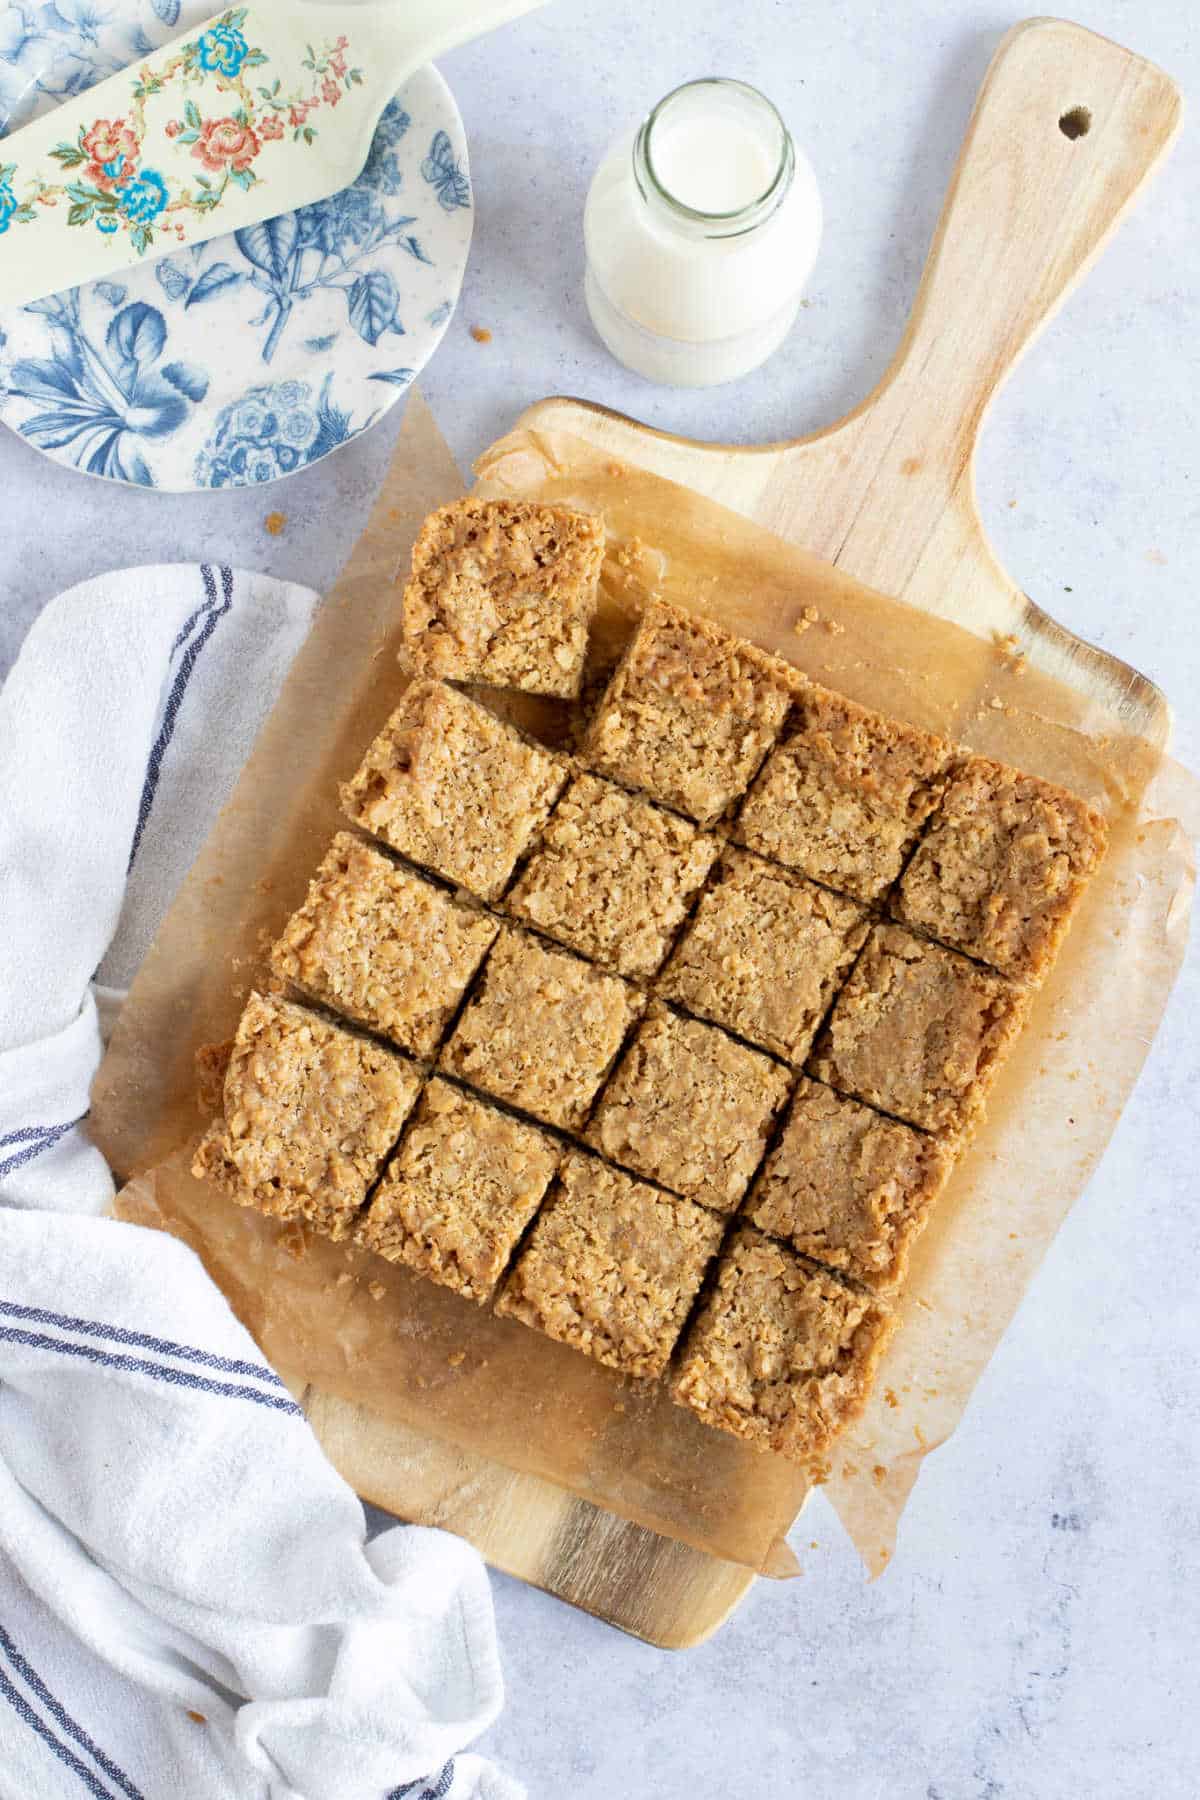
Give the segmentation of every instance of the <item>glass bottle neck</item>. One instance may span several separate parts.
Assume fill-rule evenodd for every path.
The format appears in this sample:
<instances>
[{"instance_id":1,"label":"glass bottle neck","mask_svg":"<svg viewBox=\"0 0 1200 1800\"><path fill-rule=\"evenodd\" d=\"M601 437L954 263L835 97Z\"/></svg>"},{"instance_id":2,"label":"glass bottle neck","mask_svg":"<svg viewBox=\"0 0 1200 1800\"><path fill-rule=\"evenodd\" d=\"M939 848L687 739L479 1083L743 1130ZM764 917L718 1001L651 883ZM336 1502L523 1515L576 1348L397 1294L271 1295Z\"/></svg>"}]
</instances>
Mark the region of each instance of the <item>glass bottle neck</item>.
<instances>
[{"instance_id":1,"label":"glass bottle neck","mask_svg":"<svg viewBox=\"0 0 1200 1800\"><path fill-rule=\"evenodd\" d=\"M659 227L692 239L725 239L755 231L775 214L791 188L796 169L793 142L778 112L767 98L749 85L717 77L684 84L661 100L637 131L632 154L634 179L643 201Z\"/></svg>"}]
</instances>

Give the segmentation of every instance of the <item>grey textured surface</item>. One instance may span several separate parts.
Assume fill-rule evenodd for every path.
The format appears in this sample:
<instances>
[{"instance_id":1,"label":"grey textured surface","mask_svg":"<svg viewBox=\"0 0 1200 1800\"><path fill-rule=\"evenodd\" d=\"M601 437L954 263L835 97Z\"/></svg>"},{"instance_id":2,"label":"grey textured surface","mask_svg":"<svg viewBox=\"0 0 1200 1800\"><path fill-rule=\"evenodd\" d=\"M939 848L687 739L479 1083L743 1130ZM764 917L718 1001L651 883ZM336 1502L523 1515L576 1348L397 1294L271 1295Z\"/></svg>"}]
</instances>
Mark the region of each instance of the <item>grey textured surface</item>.
<instances>
[{"instance_id":1,"label":"grey textured surface","mask_svg":"<svg viewBox=\"0 0 1200 1800\"><path fill-rule=\"evenodd\" d=\"M1055 1245L956 1435L926 1463L887 1576L871 1587L819 1496L795 1536L805 1575L786 1587L763 1583L711 1644L681 1657L653 1651L504 1578L495 1582L510 1702L485 1746L523 1776L538 1800L701 1800L728 1793L834 1800L1191 1800L1197 1791L1194 1646L1200 1633L1200 1410L1195 1379L1200 1251L1195 1172L1200 984L1194 956L1107 1159ZM984 0L914 0L799 10L781 0L558 1L549 11L446 62L470 134L479 220L463 305L423 386L463 468L531 400L555 391L583 394L694 435L755 441L812 430L855 403L884 368L909 304L974 93L1007 18ZM1196 144L1186 132L1163 176L1003 394L985 435L978 476L985 518L1007 568L1052 614L1161 681L1177 707L1176 753L1200 766L1200 637L1195 622L1200 344ZM715 71L758 82L779 102L817 167L828 212L825 243L796 332L771 365L733 389L690 395L653 389L614 368L590 333L581 299L580 215L587 179L610 135L683 78ZM111 566L169 558L221 558L321 585L331 577L364 518L398 422L397 417L299 478L252 494L161 499L72 477L0 433L0 669L6 667L39 606L67 584ZM1200 85L1200 34L1191 0L1094 0L1081 20L1162 63L1187 87ZM283 536L269 538L261 521L275 507L288 515Z\"/></svg>"}]
</instances>

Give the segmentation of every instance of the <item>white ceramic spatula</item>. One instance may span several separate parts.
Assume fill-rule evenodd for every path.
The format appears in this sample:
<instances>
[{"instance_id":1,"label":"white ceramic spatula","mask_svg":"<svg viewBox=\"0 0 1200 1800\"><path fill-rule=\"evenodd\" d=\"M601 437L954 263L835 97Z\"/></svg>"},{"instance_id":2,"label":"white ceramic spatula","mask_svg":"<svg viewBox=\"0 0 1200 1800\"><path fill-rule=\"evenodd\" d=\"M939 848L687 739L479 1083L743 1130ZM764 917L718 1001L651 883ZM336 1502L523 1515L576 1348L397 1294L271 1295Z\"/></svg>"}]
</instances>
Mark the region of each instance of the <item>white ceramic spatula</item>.
<instances>
[{"instance_id":1,"label":"white ceramic spatula","mask_svg":"<svg viewBox=\"0 0 1200 1800\"><path fill-rule=\"evenodd\" d=\"M0 305L20 304L319 200L351 183L363 168L381 111L412 71L458 44L545 4L545 0L381 0L363 5L258 0L220 14L0 142Z\"/></svg>"}]
</instances>

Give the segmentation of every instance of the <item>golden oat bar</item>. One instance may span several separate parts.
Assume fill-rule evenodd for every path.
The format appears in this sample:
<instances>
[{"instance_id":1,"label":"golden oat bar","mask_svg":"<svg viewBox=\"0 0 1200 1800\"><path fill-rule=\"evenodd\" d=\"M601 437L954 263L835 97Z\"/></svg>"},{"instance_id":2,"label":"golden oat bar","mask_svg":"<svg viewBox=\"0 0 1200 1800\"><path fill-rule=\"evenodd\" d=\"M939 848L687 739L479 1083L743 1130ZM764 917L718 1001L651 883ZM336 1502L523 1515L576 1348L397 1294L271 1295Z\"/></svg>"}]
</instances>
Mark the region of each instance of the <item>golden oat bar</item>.
<instances>
[{"instance_id":1,"label":"golden oat bar","mask_svg":"<svg viewBox=\"0 0 1200 1800\"><path fill-rule=\"evenodd\" d=\"M744 851L726 851L718 876L706 892L655 987L690 1012L711 1019L793 1063L802 1063L832 996L865 939L869 925L862 907Z\"/></svg>"},{"instance_id":2,"label":"golden oat bar","mask_svg":"<svg viewBox=\"0 0 1200 1800\"><path fill-rule=\"evenodd\" d=\"M871 902L896 880L908 851L938 801L955 752L947 741L864 709L843 696L813 684L800 691L783 740L768 757L737 818L733 834L749 848L842 892Z\"/></svg>"},{"instance_id":3,"label":"golden oat bar","mask_svg":"<svg viewBox=\"0 0 1200 1800\"><path fill-rule=\"evenodd\" d=\"M536 1127L516 1119L446 1081L434 1077L425 1089L400 1145L356 1233L357 1243L389 1260L403 1264L478 1303L488 1300L520 1237L544 1197L563 1155L561 1144Z\"/></svg>"},{"instance_id":4,"label":"golden oat bar","mask_svg":"<svg viewBox=\"0 0 1200 1800\"><path fill-rule=\"evenodd\" d=\"M476 701L435 681L412 682L352 780L341 788L342 809L352 821L402 855L487 901L498 898L516 863L546 819L568 773L561 760L531 744Z\"/></svg>"},{"instance_id":5,"label":"golden oat bar","mask_svg":"<svg viewBox=\"0 0 1200 1800\"><path fill-rule=\"evenodd\" d=\"M593 1099L617 1055L627 1030L643 1009L643 997L617 977L607 975L568 952L550 948L528 934L508 926L502 930L487 959L479 983L441 1055L440 1066L449 1073L548 1123L573 1131L584 1123Z\"/></svg>"},{"instance_id":6,"label":"golden oat bar","mask_svg":"<svg viewBox=\"0 0 1200 1800\"><path fill-rule=\"evenodd\" d=\"M566 508L521 501L464 499L427 517L414 547L411 576L403 596L403 660L416 674L571 698L578 696L605 546L603 519Z\"/></svg>"},{"instance_id":7,"label":"golden oat bar","mask_svg":"<svg viewBox=\"0 0 1200 1800\"><path fill-rule=\"evenodd\" d=\"M953 952L917 939L896 925L875 926L850 977L837 998L810 1063L812 1073L827 1084L922 1129L948 1136L969 1132L981 1119L987 1092L1028 1016L1029 994Z\"/></svg>"},{"instance_id":8,"label":"golden oat bar","mask_svg":"<svg viewBox=\"0 0 1200 1800\"><path fill-rule=\"evenodd\" d=\"M763 1451L775 1451L806 1465L822 1459L837 1435L862 1412L893 1322L881 1301L860 1293L747 1226L741 1226L721 1256L717 1283L688 1334L672 1396L707 1425L729 1432Z\"/></svg>"},{"instance_id":9,"label":"golden oat bar","mask_svg":"<svg viewBox=\"0 0 1200 1800\"><path fill-rule=\"evenodd\" d=\"M689 906L718 853L719 842L672 813L593 775L576 776L560 799L535 852L506 901L507 909L548 935L625 976L646 977L657 971Z\"/></svg>"},{"instance_id":10,"label":"golden oat bar","mask_svg":"<svg viewBox=\"0 0 1200 1800\"><path fill-rule=\"evenodd\" d=\"M1075 794L981 757L972 757L955 773L929 830L907 868L891 904L897 918L986 963L1013 979L1039 981L1048 971L1089 881L1104 854L1108 834L1103 818Z\"/></svg>"},{"instance_id":11,"label":"golden oat bar","mask_svg":"<svg viewBox=\"0 0 1200 1800\"><path fill-rule=\"evenodd\" d=\"M292 916L270 954L274 973L324 1004L392 1040L419 1058L432 1057L452 1016L500 927L490 915L462 904L412 871L399 866L346 831L336 836L309 887L305 904Z\"/></svg>"},{"instance_id":12,"label":"golden oat bar","mask_svg":"<svg viewBox=\"0 0 1200 1800\"><path fill-rule=\"evenodd\" d=\"M944 1143L805 1078L793 1098L784 1131L752 1188L743 1215L767 1234L786 1240L795 1250L880 1292L896 1289L905 1277L911 1247L924 1228L953 1166L953 1153Z\"/></svg>"},{"instance_id":13,"label":"golden oat bar","mask_svg":"<svg viewBox=\"0 0 1200 1800\"><path fill-rule=\"evenodd\" d=\"M763 1154L776 1115L786 1098L792 1080L785 1068L705 1022L678 1016L656 1000L651 1005L601 1098L586 1134L587 1141L616 1163L719 1211L735 1211Z\"/></svg>"},{"instance_id":14,"label":"golden oat bar","mask_svg":"<svg viewBox=\"0 0 1200 1800\"><path fill-rule=\"evenodd\" d=\"M192 1173L215 1181L237 1203L281 1219L303 1219L334 1240L348 1236L367 1194L417 1098L422 1074L410 1060L338 1027L299 1006L272 996L251 995L240 1021L223 1085L223 1117L215 1120L196 1151Z\"/></svg>"},{"instance_id":15,"label":"golden oat bar","mask_svg":"<svg viewBox=\"0 0 1200 1800\"><path fill-rule=\"evenodd\" d=\"M803 678L793 669L697 616L659 601L647 607L630 646L613 676L587 732L582 758L588 765L675 808L704 825L713 824L744 791L783 724L793 691Z\"/></svg>"},{"instance_id":16,"label":"golden oat bar","mask_svg":"<svg viewBox=\"0 0 1200 1800\"><path fill-rule=\"evenodd\" d=\"M627 1374L654 1377L665 1368L708 1264L720 1245L724 1221L699 1205L665 1193L577 1151L567 1157L559 1181L504 1286L496 1310Z\"/></svg>"}]
</instances>

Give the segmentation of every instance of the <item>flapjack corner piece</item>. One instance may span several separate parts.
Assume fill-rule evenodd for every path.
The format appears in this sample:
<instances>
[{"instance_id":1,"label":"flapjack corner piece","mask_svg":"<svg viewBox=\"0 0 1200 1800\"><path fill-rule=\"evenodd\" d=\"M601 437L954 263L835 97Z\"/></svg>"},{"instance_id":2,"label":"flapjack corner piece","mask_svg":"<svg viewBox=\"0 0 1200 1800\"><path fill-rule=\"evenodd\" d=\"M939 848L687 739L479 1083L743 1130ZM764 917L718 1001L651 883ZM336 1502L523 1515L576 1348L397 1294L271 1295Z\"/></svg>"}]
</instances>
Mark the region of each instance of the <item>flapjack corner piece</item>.
<instances>
[{"instance_id":1,"label":"flapjack corner piece","mask_svg":"<svg viewBox=\"0 0 1200 1800\"><path fill-rule=\"evenodd\" d=\"M658 1376L664 1370L707 1266L720 1244L724 1221L697 1204L665 1193L580 1152L572 1152L503 1289L496 1309L623 1372L642 1377Z\"/></svg>"},{"instance_id":2,"label":"flapjack corner piece","mask_svg":"<svg viewBox=\"0 0 1200 1800\"><path fill-rule=\"evenodd\" d=\"M735 821L734 836L748 847L835 890L868 901L876 900L899 874L906 855L939 798L955 753L950 742L863 708L842 695L812 684L800 689L782 740L768 757Z\"/></svg>"},{"instance_id":3,"label":"flapjack corner piece","mask_svg":"<svg viewBox=\"0 0 1200 1800\"><path fill-rule=\"evenodd\" d=\"M700 617L661 601L648 604L630 645L614 673L590 725L581 755L588 765L679 810L704 826L714 823L745 790L783 724L792 695L804 680L798 671Z\"/></svg>"},{"instance_id":4,"label":"flapjack corner piece","mask_svg":"<svg viewBox=\"0 0 1200 1800\"><path fill-rule=\"evenodd\" d=\"M720 1258L716 1283L687 1335L672 1396L705 1423L743 1439L759 1450L778 1452L803 1465L818 1465L835 1438L862 1412L894 1321L881 1301L854 1289L747 1226L739 1226Z\"/></svg>"},{"instance_id":5,"label":"flapjack corner piece","mask_svg":"<svg viewBox=\"0 0 1200 1800\"><path fill-rule=\"evenodd\" d=\"M800 1082L779 1141L772 1150L743 1208L744 1216L769 1235L786 1240L795 1250L880 1292L893 1291L905 1278L911 1248L924 1228L955 1160L951 1146L806 1078Z\"/></svg>"},{"instance_id":6,"label":"flapjack corner piece","mask_svg":"<svg viewBox=\"0 0 1200 1800\"><path fill-rule=\"evenodd\" d=\"M543 823L567 776L564 762L529 742L476 701L436 681L417 680L411 684L350 782L341 788L341 804L348 818L407 858L487 901L499 897L519 858Z\"/></svg>"},{"instance_id":7,"label":"flapjack corner piece","mask_svg":"<svg viewBox=\"0 0 1200 1800\"><path fill-rule=\"evenodd\" d=\"M582 1126L592 1101L618 1053L627 1030L643 1009L644 997L618 977L605 974L568 951L554 949L515 927L505 927L492 947L478 984L440 1056L440 1066L453 1076L553 1125L572 1131Z\"/></svg>"},{"instance_id":8,"label":"flapjack corner piece","mask_svg":"<svg viewBox=\"0 0 1200 1800\"><path fill-rule=\"evenodd\" d=\"M224 1081L222 1117L215 1119L195 1153L193 1174L215 1181L237 1203L282 1220L303 1219L334 1240L345 1238L416 1100L421 1084L420 1070L406 1058L278 997L251 994L239 1024Z\"/></svg>"},{"instance_id":9,"label":"flapjack corner piece","mask_svg":"<svg viewBox=\"0 0 1200 1800\"><path fill-rule=\"evenodd\" d=\"M714 1025L675 1014L659 1001L652 1001L603 1094L585 1135L588 1142L611 1160L674 1191L722 1212L735 1211L765 1150L775 1118L789 1091L792 1077L778 1062L736 1041Z\"/></svg>"},{"instance_id":10,"label":"flapjack corner piece","mask_svg":"<svg viewBox=\"0 0 1200 1800\"><path fill-rule=\"evenodd\" d=\"M981 1120L988 1091L1029 1015L1029 992L984 970L957 953L918 939L896 925L875 926L817 1041L809 1068L821 1081L921 1129L949 1137L968 1135Z\"/></svg>"},{"instance_id":11,"label":"flapjack corner piece","mask_svg":"<svg viewBox=\"0 0 1200 1800\"><path fill-rule=\"evenodd\" d=\"M489 1298L520 1237L541 1202L563 1155L561 1144L550 1135L437 1077L426 1088L355 1236L360 1245L481 1303Z\"/></svg>"},{"instance_id":12,"label":"flapjack corner piece","mask_svg":"<svg viewBox=\"0 0 1200 1800\"><path fill-rule=\"evenodd\" d=\"M1076 909L1107 845L1107 829L1102 816L1071 792L988 759L973 756L956 771L930 827L903 876L891 907L899 919L1019 980L1038 981L1048 972Z\"/></svg>"},{"instance_id":13,"label":"flapjack corner piece","mask_svg":"<svg viewBox=\"0 0 1200 1800\"><path fill-rule=\"evenodd\" d=\"M605 546L603 519L564 507L513 500L466 499L442 507L426 519L413 549L412 570L403 598L403 662L417 674L569 698L578 696Z\"/></svg>"},{"instance_id":14,"label":"flapjack corner piece","mask_svg":"<svg viewBox=\"0 0 1200 1800\"><path fill-rule=\"evenodd\" d=\"M319 1002L386 1037L419 1058L430 1057L500 926L486 912L466 905L411 870L400 866L347 831L336 835L309 887L304 905L292 916L270 954L273 972Z\"/></svg>"}]
</instances>

